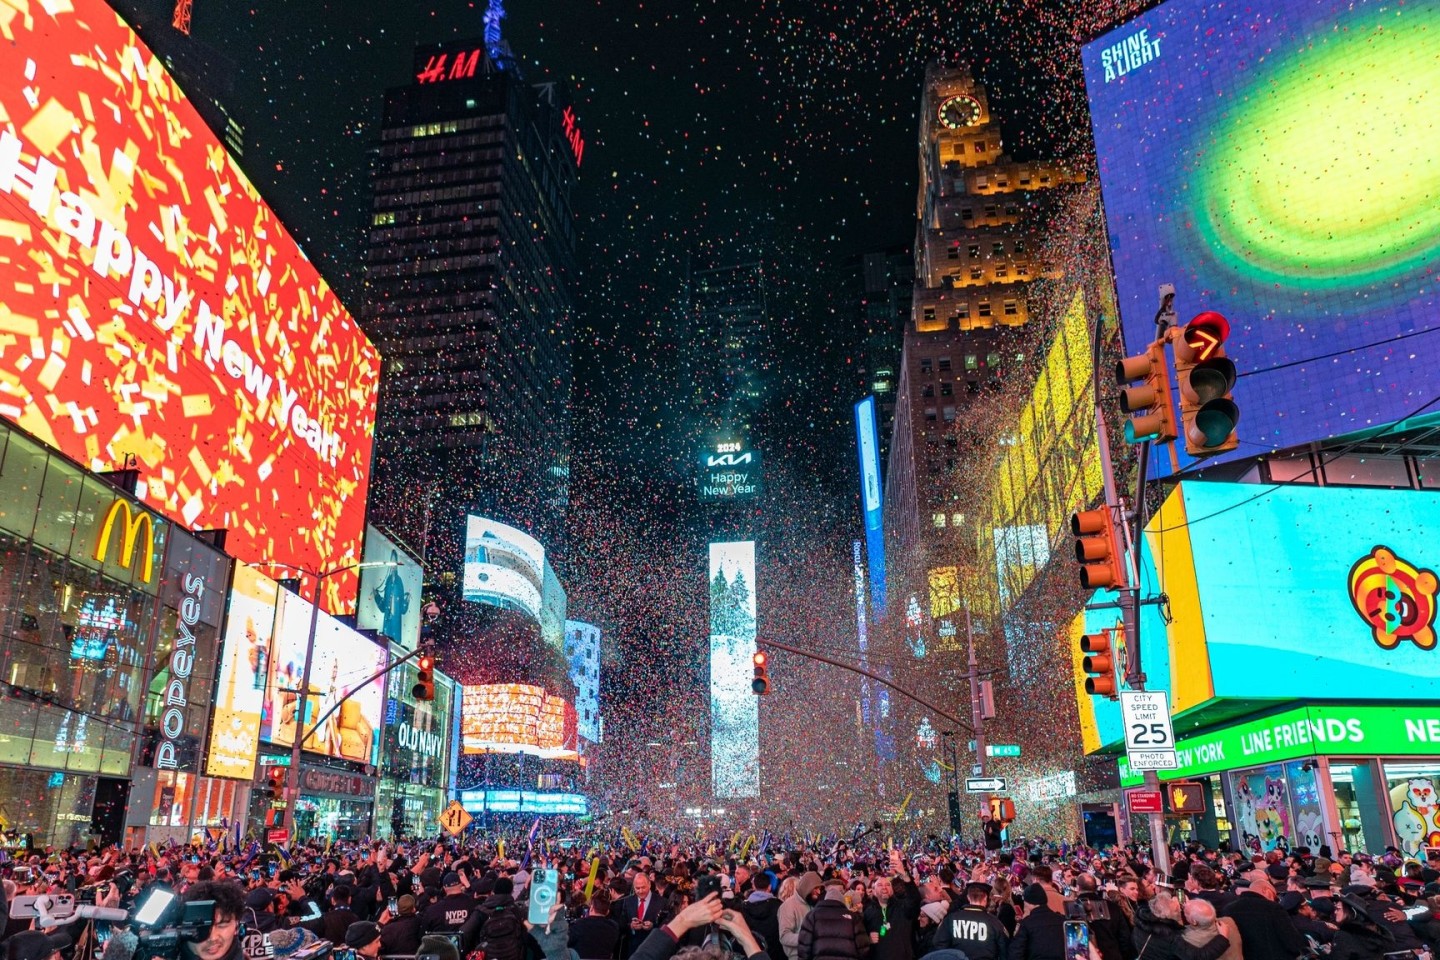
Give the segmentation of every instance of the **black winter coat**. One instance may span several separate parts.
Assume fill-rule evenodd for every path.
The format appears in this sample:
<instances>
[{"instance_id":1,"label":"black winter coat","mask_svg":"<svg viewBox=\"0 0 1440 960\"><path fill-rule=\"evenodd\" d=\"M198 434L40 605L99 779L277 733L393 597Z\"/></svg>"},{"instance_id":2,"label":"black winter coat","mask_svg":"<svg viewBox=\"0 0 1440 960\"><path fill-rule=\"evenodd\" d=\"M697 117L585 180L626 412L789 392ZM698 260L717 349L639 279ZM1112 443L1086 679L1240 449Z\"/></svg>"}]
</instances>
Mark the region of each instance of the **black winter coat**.
<instances>
[{"instance_id":1,"label":"black winter coat","mask_svg":"<svg viewBox=\"0 0 1440 960\"><path fill-rule=\"evenodd\" d=\"M1033 910L1018 923L1015 935L1009 946L1009 960L1065 960L1064 916L1043 905L1036 905Z\"/></svg>"},{"instance_id":2,"label":"black winter coat","mask_svg":"<svg viewBox=\"0 0 1440 960\"><path fill-rule=\"evenodd\" d=\"M782 901L772 896L767 898L742 903L741 911L751 931L762 939L768 955L772 960L786 960L783 947L780 942L778 914Z\"/></svg>"},{"instance_id":3,"label":"black winter coat","mask_svg":"<svg viewBox=\"0 0 1440 960\"><path fill-rule=\"evenodd\" d=\"M1158 917L1151 912L1148 905L1141 903L1137 909L1133 936L1139 960L1217 960L1229 947L1229 940L1222 935L1217 935L1202 946L1196 946L1183 939L1183 927L1178 922ZM1293 956L1287 960L1297 960Z\"/></svg>"},{"instance_id":4,"label":"black winter coat","mask_svg":"<svg viewBox=\"0 0 1440 960\"><path fill-rule=\"evenodd\" d=\"M1244 960L1292 960L1308 952L1308 943L1295 926L1287 911L1277 903L1258 894L1246 893L1237 897L1236 901L1220 911L1220 915L1235 920L1243 946Z\"/></svg>"},{"instance_id":5,"label":"black winter coat","mask_svg":"<svg viewBox=\"0 0 1440 960\"><path fill-rule=\"evenodd\" d=\"M868 960L871 950L869 938L861 914L848 908L842 900L831 899L827 897L818 902L806 916L799 930L797 960Z\"/></svg>"},{"instance_id":6,"label":"black winter coat","mask_svg":"<svg viewBox=\"0 0 1440 960\"><path fill-rule=\"evenodd\" d=\"M961 951L971 960L1007 960L1009 937L1008 931L997 917L975 905L950 912L937 927L931 941L931 950L956 949Z\"/></svg>"},{"instance_id":7,"label":"black winter coat","mask_svg":"<svg viewBox=\"0 0 1440 960\"><path fill-rule=\"evenodd\" d=\"M1376 928L1373 924L1352 922L1343 923L1337 930L1331 943L1330 960L1379 960L1386 953L1397 949L1394 939L1388 932Z\"/></svg>"},{"instance_id":8,"label":"black winter coat","mask_svg":"<svg viewBox=\"0 0 1440 960\"><path fill-rule=\"evenodd\" d=\"M1075 900L1087 910L1090 941L1103 960L1132 960L1135 954L1131 929L1118 904L1108 901L1099 893L1080 893Z\"/></svg>"},{"instance_id":9,"label":"black winter coat","mask_svg":"<svg viewBox=\"0 0 1440 960\"><path fill-rule=\"evenodd\" d=\"M888 923L888 930L877 943L872 944L871 954L872 960L913 960L913 946L915 925L919 915L919 894L915 887L897 879L893 881L894 894L889 903L883 910L876 900L866 904L863 918L868 933L880 933L882 926Z\"/></svg>"}]
</instances>

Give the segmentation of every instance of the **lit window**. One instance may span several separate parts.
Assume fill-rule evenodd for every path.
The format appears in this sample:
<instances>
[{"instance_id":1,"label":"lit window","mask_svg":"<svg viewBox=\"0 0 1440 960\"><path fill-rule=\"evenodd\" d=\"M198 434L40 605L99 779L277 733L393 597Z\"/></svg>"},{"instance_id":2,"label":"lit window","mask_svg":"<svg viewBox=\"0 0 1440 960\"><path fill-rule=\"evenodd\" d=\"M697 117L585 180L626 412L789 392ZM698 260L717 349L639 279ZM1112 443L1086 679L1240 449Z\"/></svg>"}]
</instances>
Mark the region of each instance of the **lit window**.
<instances>
[{"instance_id":1,"label":"lit window","mask_svg":"<svg viewBox=\"0 0 1440 960\"><path fill-rule=\"evenodd\" d=\"M951 526L959 526L963 525L965 518L965 514L961 513L954 513L951 518Z\"/></svg>"},{"instance_id":2,"label":"lit window","mask_svg":"<svg viewBox=\"0 0 1440 960\"><path fill-rule=\"evenodd\" d=\"M978 369L978 355L970 354L965 356L964 360L965 370L972 371Z\"/></svg>"},{"instance_id":3,"label":"lit window","mask_svg":"<svg viewBox=\"0 0 1440 960\"><path fill-rule=\"evenodd\" d=\"M999 353L988 353L986 360L987 366L993 369L999 366L1001 362L1001 357Z\"/></svg>"},{"instance_id":4,"label":"lit window","mask_svg":"<svg viewBox=\"0 0 1440 960\"><path fill-rule=\"evenodd\" d=\"M945 528L947 523L947 515L941 511L933 514L932 520L935 527L941 529Z\"/></svg>"}]
</instances>

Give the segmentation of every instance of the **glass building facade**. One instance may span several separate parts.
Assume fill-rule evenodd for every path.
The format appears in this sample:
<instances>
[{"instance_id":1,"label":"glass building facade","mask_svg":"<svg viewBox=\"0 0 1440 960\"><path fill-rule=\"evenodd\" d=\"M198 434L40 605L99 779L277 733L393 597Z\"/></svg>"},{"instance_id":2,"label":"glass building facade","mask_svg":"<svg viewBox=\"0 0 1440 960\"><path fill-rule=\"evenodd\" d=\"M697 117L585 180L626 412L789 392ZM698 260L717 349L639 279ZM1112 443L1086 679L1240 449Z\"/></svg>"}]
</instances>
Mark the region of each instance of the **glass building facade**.
<instances>
[{"instance_id":1,"label":"glass building facade","mask_svg":"<svg viewBox=\"0 0 1440 960\"><path fill-rule=\"evenodd\" d=\"M196 786L193 782L208 715L216 629L227 586L228 562L218 551L144 508L118 485L89 472L20 431L0 423L0 665L5 685L0 711L0 827L12 841L29 836L35 843L61 845L84 841L92 833L119 842L131 808L148 812L163 798L131 791L137 763L160 764L169 780L166 817L188 824Z\"/></svg>"}]
</instances>

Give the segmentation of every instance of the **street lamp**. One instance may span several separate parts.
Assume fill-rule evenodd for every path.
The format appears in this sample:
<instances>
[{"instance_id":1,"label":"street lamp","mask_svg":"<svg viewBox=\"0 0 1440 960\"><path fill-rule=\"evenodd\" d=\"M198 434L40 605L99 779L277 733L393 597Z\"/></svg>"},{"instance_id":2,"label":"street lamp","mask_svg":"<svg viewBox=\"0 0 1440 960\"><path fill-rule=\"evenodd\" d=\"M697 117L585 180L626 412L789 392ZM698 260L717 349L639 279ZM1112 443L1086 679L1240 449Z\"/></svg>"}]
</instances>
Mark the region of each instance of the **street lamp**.
<instances>
[{"instance_id":1,"label":"street lamp","mask_svg":"<svg viewBox=\"0 0 1440 960\"><path fill-rule=\"evenodd\" d=\"M286 780L286 802L282 824L288 841L293 835L299 796L299 779L302 744L306 734L305 725L310 689L311 665L317 633L321 591L324 581L334 575L358 569L401 566L397 561L377 561L351 564L326 571L313 571L295 567L290 568L311 575L316 581L307 636L306 649L298 698L290 762ZM277 566L290 566L285 564L273 564Z\"/></svg>"}]
</instances>

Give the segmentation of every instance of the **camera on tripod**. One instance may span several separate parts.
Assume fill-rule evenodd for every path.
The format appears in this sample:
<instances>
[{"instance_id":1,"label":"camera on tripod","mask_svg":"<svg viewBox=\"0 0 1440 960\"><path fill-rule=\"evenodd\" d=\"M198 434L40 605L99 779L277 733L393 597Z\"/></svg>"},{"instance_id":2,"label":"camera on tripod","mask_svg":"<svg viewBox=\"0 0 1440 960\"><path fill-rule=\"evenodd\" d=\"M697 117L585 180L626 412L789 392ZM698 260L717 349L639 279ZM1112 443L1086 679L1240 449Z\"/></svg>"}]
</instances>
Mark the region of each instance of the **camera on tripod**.
<instances>
[{"instance_id":1,"label":"camera on tripod","mask_svg":"<svg viewBox=\"0 0 1440 960\"><path fill-rule=\"evenodd\" d=\"M1070 920L1076 920L1090 922L1110 920L1110 911L1108 903L1102 898L1086 898L1065 902L1065 919Z\"/></svg>"}]
</instances>

